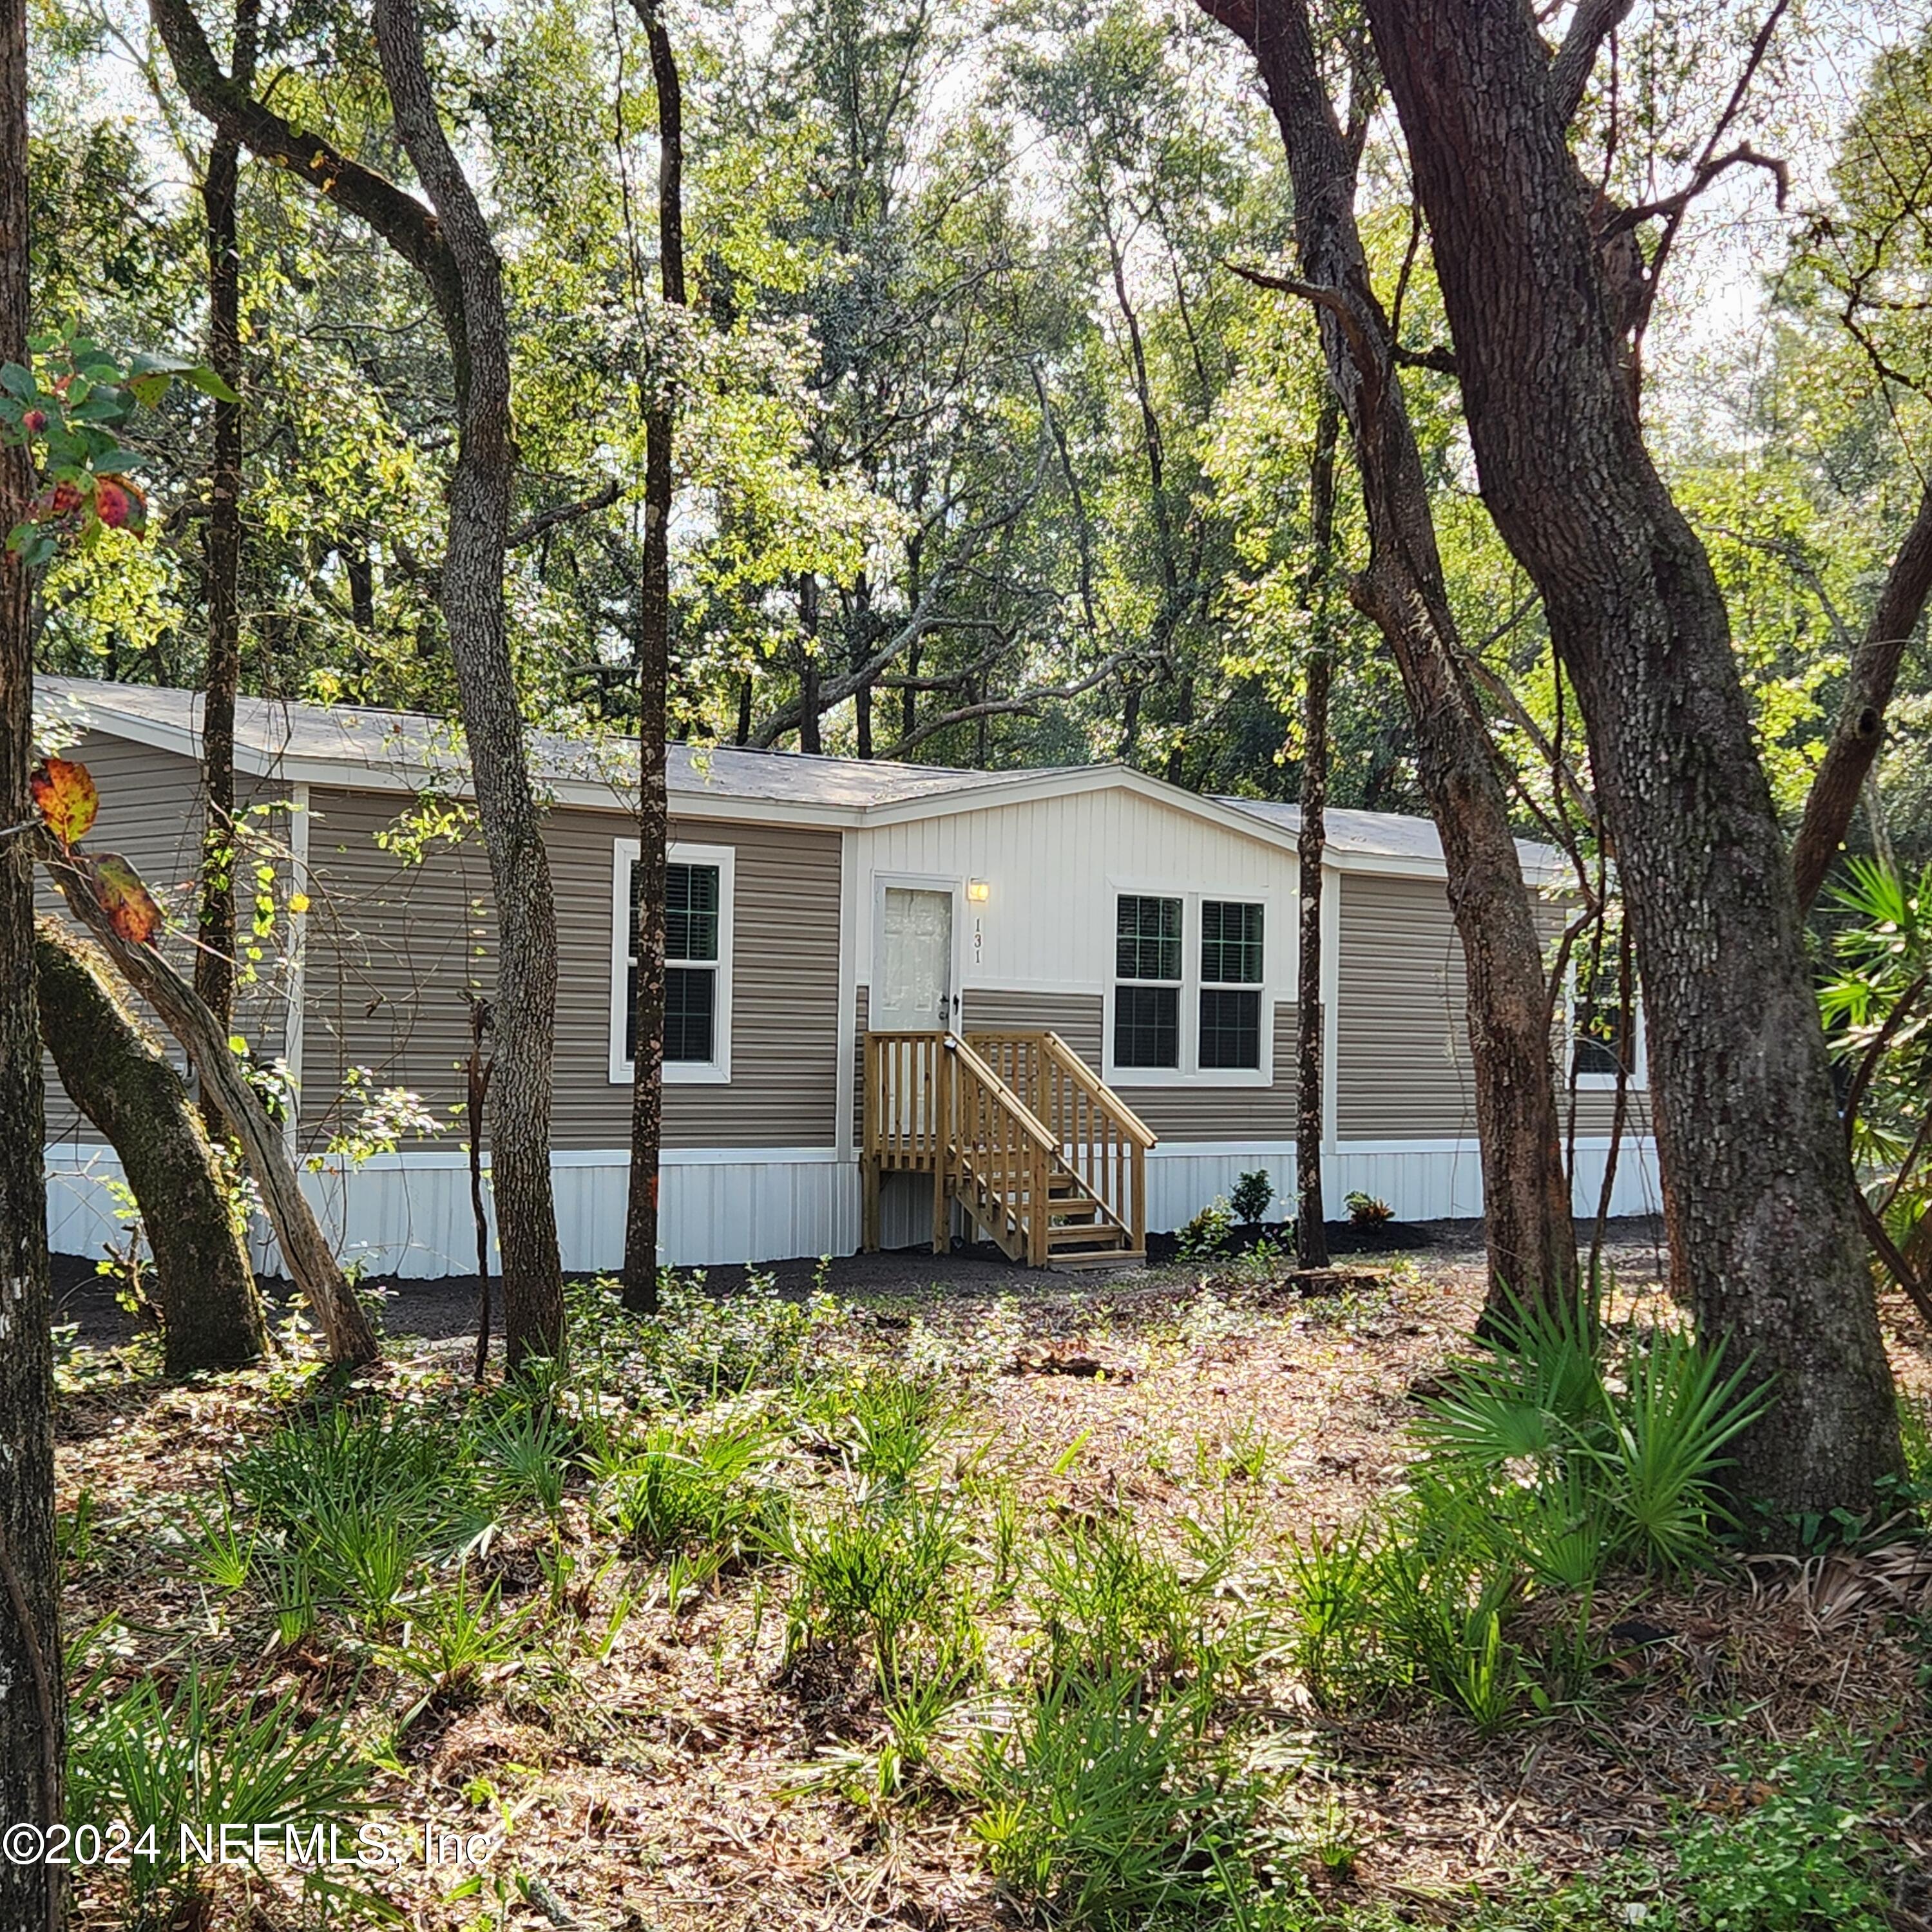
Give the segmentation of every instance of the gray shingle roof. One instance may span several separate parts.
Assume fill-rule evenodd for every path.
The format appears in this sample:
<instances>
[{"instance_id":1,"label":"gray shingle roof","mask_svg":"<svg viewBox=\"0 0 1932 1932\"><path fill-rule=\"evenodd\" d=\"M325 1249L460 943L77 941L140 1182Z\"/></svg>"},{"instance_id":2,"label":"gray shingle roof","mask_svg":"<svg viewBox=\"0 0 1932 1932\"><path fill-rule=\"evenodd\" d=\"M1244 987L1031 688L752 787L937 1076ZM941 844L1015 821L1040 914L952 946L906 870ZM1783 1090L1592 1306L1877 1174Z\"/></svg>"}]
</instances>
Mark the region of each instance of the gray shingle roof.
<instances>
[{"instance_id":1,"label":"gray shingle roof","mask_svg":"<svg viewBox=\"0 0 1932 1932\"><path fill-rule=\"evenodd\" d=\"M678 744L670 748L668 776L672 791L762 801L860 807L998 788L1037 775L1027 771L988 772L731 747L694 749ZM465 769L461 733L446 720L397 710L242 698L237 701L237 745L269 766L351 765L400 775ZM199 740L202 694L172 688L49 676L36 680L40 708L134 736L147 728ZM637 780L636 741L618 737L577 737L539 730L528 739L532 775L541 782L607 784L621 793L634 790Z\"/></svg>"},{"instance_id":2,"label":"gray shingle roof","mask_svg":"<svg viewBox=\"0 0 1932 1932\"><path fill-rule=\"evenodd\" d=\"M1337 850L1380 856L1423 859L1441 863L1443 856L1440 836L1432 820L1424 817L1330 808L1324 814L1325 840ZM1302 824L1298 804L1222 796L1216 802L1298 836ZM1519 840L1516 843L1525 865L1532 868L1561 867L1563 856L1558 848L1536 842Z\"/></svg>"},{"instance_id":3,"label":"gray shingle roof","mask_svg":"<svg viewBox=\"0 0 1932 1932\"><path fill-rule=\"evenodd\" d=\"M962 808L995 802L1000 790L1056 776L1088 776L1118 767L1088 766L987 772L791 752L677 746L670 748L668 778L673 796L849 810L956 800ZM303 776L304 770L366 770L374 783L416 787L429 775L447 772L454 785L467 776L460 732L446 720L402 711L243 698L237 702L237 740L244 768ZM200 693L166 688L52 676L36 680L36 709L126 736L196 755L202 709ZM528 740L533 776L543 785L584 784L608 790L620 802L634 795L637 768L635 740L533 732ZM1432 821L1411 815L1330 809L1327 836L1336 854L1440 865L1442 844ZM1224 796L1207 802L1259 823L1279 839L1299 833L1300 809L1292 804ZM1561 863L1556 848L1519 841L1526 866L1538 870Z\"/></svg>"}]
</instances>

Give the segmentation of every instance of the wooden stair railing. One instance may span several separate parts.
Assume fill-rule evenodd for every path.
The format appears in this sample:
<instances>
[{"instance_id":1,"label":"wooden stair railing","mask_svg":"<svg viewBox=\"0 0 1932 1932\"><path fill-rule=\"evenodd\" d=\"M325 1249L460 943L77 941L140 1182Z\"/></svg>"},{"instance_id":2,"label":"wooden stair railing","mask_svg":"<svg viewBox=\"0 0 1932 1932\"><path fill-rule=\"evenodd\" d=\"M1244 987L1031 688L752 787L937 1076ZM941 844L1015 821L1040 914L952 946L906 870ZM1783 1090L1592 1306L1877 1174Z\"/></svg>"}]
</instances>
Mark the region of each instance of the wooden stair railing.
<instances>
[{"instance_id":1,"label":"wooden stair railing","mask_svg":"<svg viewBox=\"0 0 1932 1932\"><path fill-rule=\"evenodd\" d=\"M928 1172L934 1176L932 1238L935 1252L949 1245L953 1202L1010 1258L1036 1266L1138 1258L1145 1253L1144 1154L1155 1137L1055 1035L1048 1033L957 1035L924 1030L868 1032L864 1050L863 1135L864 1247L879 1246L880 1177L886 1171Z\"/></svg>"},{"instance_id":2,"label":"wooden stair railing","mask_svg":"<svg viewBox=\"0 0 1932 1932\"><path fill-rule=\"evenodd\" d=\"M975 1031L967 1035L969 1043L1046 1128L1064 1165L1129 1236L1133 1252L1144 1253L1146 1202L1145 1154L1158 1138L1112 1088L1108 1088L1058 1034L1047 1030Z\"/></svg>"}]
</instances>

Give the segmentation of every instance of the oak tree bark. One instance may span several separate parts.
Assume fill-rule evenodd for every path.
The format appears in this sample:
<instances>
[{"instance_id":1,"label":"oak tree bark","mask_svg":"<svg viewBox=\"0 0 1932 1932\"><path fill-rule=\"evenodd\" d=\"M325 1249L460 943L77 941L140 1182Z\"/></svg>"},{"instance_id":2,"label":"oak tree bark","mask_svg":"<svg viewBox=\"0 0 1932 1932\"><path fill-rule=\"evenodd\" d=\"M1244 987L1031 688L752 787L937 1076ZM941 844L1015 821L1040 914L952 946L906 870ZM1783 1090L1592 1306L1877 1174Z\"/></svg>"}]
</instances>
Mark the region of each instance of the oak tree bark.
<instances>
[{"instance_id":1,"label":"oak tree bark","mask_svg":"<svg viewBox=\"0 0 1932 1932\"><path fill-rule=\"evenodd\" d=\"M25 837L0 839L0 1820L52 1823L62 1815L64 1693L54 1522L51 1300L46 1246L41 1056L33 968L34 935L31 847ZM30 820L32 664L27 572L3 538L25 515L33 485L27 452L0 440L0 824L16 827ZM26 364L29 326L26 0L0 0L0 363ZM41 1925L58 1932L62 1903L58 1868L0 1860L0 1926L14 1932Z\"/></svg>"},{"instance_id":2,"label":"oak tree bark","mask_svg":"<svg viewBox=\"0 0 1932 1932\"><path fill-rule=\"evenodd\" d=\"M663 1058L667 972L665 890L668 813L666 769L670 609L668 526L674 490L674 375L668 367L656 370L646 406L645 531L638 638L640 718L639 856L635 932L637 976L633 1018L633 1102L624 1271L626 1306L652 1314L657 1304ZM656 0L632 0L645 28L652 70L659 138L658 208L660 285L667 333L687 301L683 256L682 94L674 51Z\"/></svg>"},{"instance_id":3,"label":"oak tree bark","mask_svg":"<svg viewBox=\"0 0 1932 1932\"><path fill-rule=\"evenodd\" d=\"M449 536L440 586L478 808L492 873L500 945L490 1104L492 1160L508 1360L512 1370L527 1355L560 1356L565 1343L561 1268L550 1164L550 1132L556 970L554 895L538 808L529 778L521 712L508 646L504 595L505 555L515 460L511 426L509 352L500 260L478 201L447 140L425 70L421 25L414 0L376 0L376 35L398 131L435 209L437 228L449 252L457 298L450 324L460 418L459 452L449 490Z\"/></svg>"},{"instance_id":4,"label":"oak tree bark","mask_svg":"<svg viewBox=\"0 0 1932 1932\"><path fill-rule=\"evenodd\" d=\"M1504 776L1474 690L1460 659L1419 451L1403 398L1390 320L1373 290L1354 212L1361 130L1340 128L1319 67L1305 0L1197 0L1205 12L1236 34L1254 52L1286 152L1294 190L1298 283L1256 276L1315 303L1329 377L1348 424L1369 525L1370 556L1350 595L1382 632L1400 669L1416 741L1420 778L1442 843L1449 897L1464 957L1490 1282L1489 1321L1505 1314L1510 1299L1566 1301L1576 1292L1576 1245L1552 1067L1542 947L1510 826Z\"/></svg>"},{"instance_id":5,"label":"oak tree bark","mask_svg":"<svg viewBox=\"0 0 1932 1932\"><path fill-rule=\"evenodd\" d=\"M1785 848L1754 744L1723 599L1706 556L1643 447L1616 302L1592 233L1545 49L1521 0L1369 0L1375 42L1399 112L1426 212L1484 500L1504 540L1541 592L1552 638L1580 700L1604 817L1617 851L1642 989L1672 1270L1705 1333L1777 1387L1771 1411L1737 1443L1736 1488L1779 1512L1870 1509L1879 1479L1901 1466L1895 1407Z\"/></svg>"},{"instance_id":6,"label":"oak tree bark","mask_svg":"<svg viewBox=\"0 0 1932 1932\"><path fill-rule=\"evenodd\" d=\"M112 966L98 950L45 917L38 922L34 964L42 1035L68 1095L115 1149L142 1217L160 1303L165 1368L171 1376L248 1366L263 1358L267 1335L254 1276L219 1179L214 1150L178 1072L116 992Z\"/></svg>"},{"instance_id":7,"label":"oak tree bark","mask_svg":"<svg viewBox=\"0 0 1932 1932\"><path fill-rule=\"evenodd\" d=\"M212 1096L250 1168L290 1276L310 1304L332 1363L357 1366L377 1360L380 1346L302 1190L281 1130L248 1082L242 1064L230 1048L226 1031L184 978L154 946L122 938L99 902L84 858L62 855L50 847L44 855L50 874L75 917L86 928L130 988L154 1011L184 1051L206 1093Z\"/></svg>"}]
</instances>

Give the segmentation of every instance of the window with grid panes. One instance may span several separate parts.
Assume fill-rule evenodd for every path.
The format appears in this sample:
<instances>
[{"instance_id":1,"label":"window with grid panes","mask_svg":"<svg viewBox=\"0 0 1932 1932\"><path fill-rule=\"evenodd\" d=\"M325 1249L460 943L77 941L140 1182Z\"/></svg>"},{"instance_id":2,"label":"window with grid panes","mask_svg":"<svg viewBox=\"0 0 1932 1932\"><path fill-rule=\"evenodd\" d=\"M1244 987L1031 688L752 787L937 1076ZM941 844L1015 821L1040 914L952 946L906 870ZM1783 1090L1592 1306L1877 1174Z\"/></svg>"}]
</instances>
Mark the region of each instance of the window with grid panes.
<instances>
[{"instance_id":1,"label":"window with grid panes","mask_svg":"<svg viewBox=\"0 0 1932 1932\"><path fill-rule=\"evenodd\" d=\"M1183 975L1182 902L1180 898L1148 895L1122 895L1118 898L1113 1062L1119 1067L1178 1069L1180 1064L1180 1009Z\"/></svg>"},{"instance_id":2,"label":"window with grid panes","mask_svg":"<svg viewBox=\"0 0 1932 1932\"><path fill-rule=\"evenodd\" d=\"M715 865L671 863L667 866L665 915L667 958L664 1058L666 1064L709 1064L716 1060L721 897L719 868ZM637 962L634 950L629 956L626 1006L626 1058L634 1060ZM631 932L634 940L641 868L633 862L630 874Z\"/></svg>"},{"instance_id":3,"label":"window with grid panes","mask_svg":"<svg viewBox=\"0 0 1932 1932\"><path fill-rule=\"evenodd\" d=\"M1261 1066L1261 986L1264 976L1263 907L1256 903L1204 900L1201 905L1202 920L1198 1063L1202 1070L1258 1070Z\"/></svg>"}]
</instances>

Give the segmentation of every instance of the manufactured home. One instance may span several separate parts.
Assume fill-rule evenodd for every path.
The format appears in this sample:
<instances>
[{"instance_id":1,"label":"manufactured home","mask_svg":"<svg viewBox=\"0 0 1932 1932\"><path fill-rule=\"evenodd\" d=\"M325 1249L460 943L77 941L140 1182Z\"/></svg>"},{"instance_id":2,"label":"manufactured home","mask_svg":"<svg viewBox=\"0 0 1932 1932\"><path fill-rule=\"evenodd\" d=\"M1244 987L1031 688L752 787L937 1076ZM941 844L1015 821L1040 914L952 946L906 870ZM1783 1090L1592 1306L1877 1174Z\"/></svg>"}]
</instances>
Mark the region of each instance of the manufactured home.
<instances>
[{"instance_id":1,"label":"manufactured home","mask_svg":"<svg viewBox=\"0 0 1932 1932\"><path fill-rule=\"evenodd\" d=\"M982 1235L1033 1262L1115 1257L1185 1220L1256 1167L1292 1196L1298 895L1296 812L1278 803L1201 796L1114 764L992 772L780 752L673 748L662 1220L665 1259L682 1264L766 1261ZM470 1272L474 1258L463 1110L472 998L494 981L491 892L458 735L443 722L397 712L244 700L236 759L257 860L243 867L243 910L259 889L265 926L238 1022L259 1061L285 1069L292 1140L344 1258L400 1277ZM1479 1214L1481 1198L1460 960L1433 826L1406 816L1334 811L1322 871L1325 1179L1332 1211L1358 1189L1411 1220ZM558 974L553 1142L560 1230L568 1268L612 1268L621 1260L630 1108L635 746L538 734L530 742L555 888ZM131 859L184 932L201 835L199 697L179 691L48 678L36 700L98 780L102 805L89 844ZM50 1073L50 1228L57 1250L92 1252L113 1229L111 1155ZM1610 1149L1613 1084L1586 1066L1572 1072L1577 1204L1594 1210ZM1638 1069L1615 1174L1616 1211L1653 1209L1658 1187ZM1525 868L1560 918L1558 855L1526 844Z\"/></svg>"}]
</instances>

